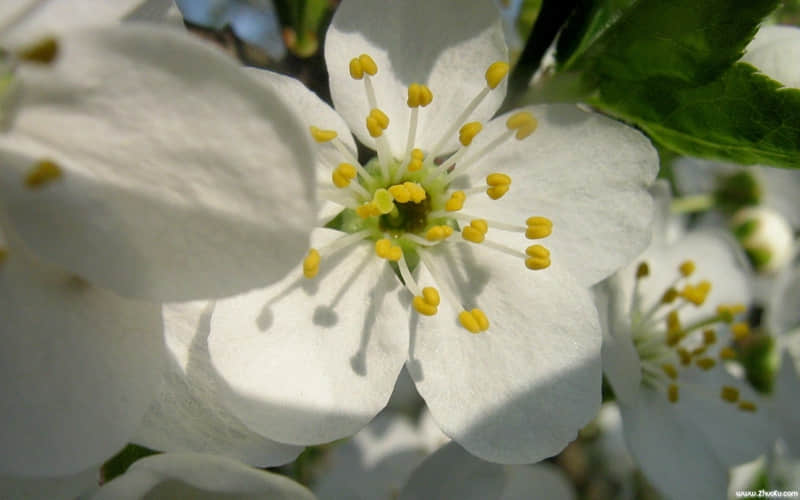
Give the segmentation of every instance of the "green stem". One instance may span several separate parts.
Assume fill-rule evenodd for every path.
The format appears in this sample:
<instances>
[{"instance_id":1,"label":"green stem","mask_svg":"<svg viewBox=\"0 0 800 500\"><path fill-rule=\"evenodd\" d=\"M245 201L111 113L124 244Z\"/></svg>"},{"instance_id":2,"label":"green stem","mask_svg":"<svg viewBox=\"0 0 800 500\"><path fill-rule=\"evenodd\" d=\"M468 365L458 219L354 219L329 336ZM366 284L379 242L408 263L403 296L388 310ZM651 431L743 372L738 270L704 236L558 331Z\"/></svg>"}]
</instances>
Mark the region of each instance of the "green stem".
<instances>
[{"instance_id":1,"label":"green stem","mask_svg":"<svg viewBox=\"0 0 800 500\"><path fill-rule=\"evenodd\" d=\"M692 195L673 199L670 206L671 213L676 214L692 213L706 211L712 208L716 205L716 200L713 194L706 194Z\"/></svg>"}]
</instances>

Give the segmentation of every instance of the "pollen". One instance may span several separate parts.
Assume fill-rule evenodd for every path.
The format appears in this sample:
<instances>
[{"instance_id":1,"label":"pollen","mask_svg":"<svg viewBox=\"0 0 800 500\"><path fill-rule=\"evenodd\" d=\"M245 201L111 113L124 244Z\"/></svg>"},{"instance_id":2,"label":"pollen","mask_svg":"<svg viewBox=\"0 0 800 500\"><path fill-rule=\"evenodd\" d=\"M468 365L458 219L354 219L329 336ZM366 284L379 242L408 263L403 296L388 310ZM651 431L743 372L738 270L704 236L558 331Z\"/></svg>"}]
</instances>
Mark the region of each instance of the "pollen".
<instances>
[{"instance_id":1,"label":"pollen","mask_svg":"<svg viewBox=\"0 0 800 500\"><path fill-rule=\"evenodd\" d=\"M702 305L705 301L711 289L711 283L707 281L702 281L696 285L686 285L679 295L696 306Z\"/></svg>"},{"instance_id":2,"label":"pollen","mask_svg":"<svg viewBox=\"0 0 800 500\"><path fill-rule=\"evenodd\" d=\"M509 130L514 130L517 132L515 137L519 140L524 139L535 131L538 125L537 121L529 112L521 111L523 112L518 112L511 115L506 122L506 125Z\"/></svg>"},{"instance_id":3,"label":"pollen","mask_svg":"<svg viewBox=\"0 0 800 500\"><path fill-rule=\"evenodd\" d=\"M349 64L349 71L352 78L358 80L362 79L365 73L373 77L378 71L377 65L373 59L367 54L361 54L360 56L351 60Z\"/></svg>"},{"instance_id":4,"label":"pollen","mask_svg":"<svg viewBox=\"0 0 800 500\"><path fill-rule=\"evenodd\" d=\"M57 40L52 37L45 37L33 44L22 49L17 52L17 56L20 60L32 63L45 64L50 64L57 58L59 50L59 45Z\"/></svg>"},{"instance_id":5,"label":"pollen","mask_svg":"<svg viewBox=\"0 0 800 500\"><path fill-rule=\"evenodd\" d=\"M486 330L489 328L489 321L485 314L482 310L476 308L469 311L463 311L460 313L458 318L461 325L470 332L476 334Z\"/></svg>"},{"instance_id":6,"label":"pollen","mask_svg":"<svg viewBox=\"0 0 800 500\"><path fill-rule=\"evenodd\" d=\"M347 163L341 163L332 173L332 181L335 186L339 188L343 188L348 186L352 180L356 177L357 173L355 166Z\"/></svg>"},{"instance_id":7,"label":"pollen","mask_svg":"<svg viewBox=\"0 0 800 500\"><path fill-rule=\"evenodd\" d=\"M525 253L528 256L525 261L525 264L528 269L535 270L541 270L547 268L551 265L550 257L550 253L548 249L541 245L532 245L527 248Z\"/></svg>"},{"instance_id":8,"label":"pollen","mask_svg":"<svg viewBox=\"0 0 800 500\"><path fill-rule=\"evenodd\" d=\"M399 261L403 256L401 247L392 245L391 241L387 239L381 239L375 242L375 252L378 257L391 261Z\"/></svg>"},{"instance_id":9,"label":"pollen","mask_svg":"<svg viewBox=\"0 0 800 500\"><path fill-rule=\"evenodd\" d=\"M668 288L662 296L661 301L664 304L669 304L675 301L680 295L678 291L674 288Z\"/></svg>"},{"instance_id":10,"label":"pollen","mask_svg":"<svg viewBox=\"0 0 800 500\"><path fill-rule=\"evenodd\" d=\"M691 260L687 260L682 262L679 267L679 271L683 277L687 277L691 276L694 272L696 267L695 263Z\"/></svg>"},{"instance_id":11,"label":"pollen","mask_svg":"<svg viewBox=\"0 0 800 500\"><path fill-rule=\"evenodd\" d=\"M712 369L716 365L716 361L709 357L702 357L704 358L697 359L695 363L700 368L705 371Z\"/></svg>"},{"instance_id":12,"label":"pollen","mask_svg":"<svg viewBox=\"0 0 800 500\"><path fill-rule=\"evenodd\" d=\"M338 136L337 132L333 130L325 130L314 126L309 127L312 138L317 142L322 143L331 141Z\"/></svg>"},{"instance_id":13,"label":"pollen","mask_svg":"<svg viewBox=\"0 0 800 500\"><path fill-rule=\"evenodd\" d=\"M686 366L690 364L691 362L691 355L688 350L682 347L679 347L676 351L680 359L682 365Z\"/></svg>"},{"instance_id":14,"label":"pollen","mask_svg":"<svg viewBox=\"0 0 800 500\"><path fill-rule=\"evenodd\" d=\"M497 200L503 197L509 189L511 182L510 176L500 173L491 173L486 178L486 182L488 187L486 192L489 197L494 200Z\"/></svg>"},{"instance_id":15,"label":"pollen","mask_svg":"<svg viewBox=\"0 0 800 500\"><path fill-rule=\"evenodd\" d=\"M669 363L665 363L661 365L661 367L663 371L669 378L673 379L673 380L677 378L678 374L678 372L676 368L673 364Z\"/></svg>"},{"instance_id":16,"label":"pollen","mask_svg":"<svg viewBox=\"0 0 800 500\"><path fill-rule=\"evenodd\" d=\"M509 72L509 67L508 63L502 61L498 61L491 64L488 68L485 74L485 78L488 86L491 89L495 89L499 85Z\"/></svg>"},{"instance_id":17,"label":"pollen","mask_svg":"<svg viewBox=\"0 0 800 500\"><path fill-rule=\"evenodd\" d=\"M722 360L734 360L737 358L737 354L735 350L729 347L723 347L719 352L719 358Z\"/></svg>"},{"instance_id":18,"label":"pollen","mask_svg":"<svg viewBox=\"0 0 800 500\"><path fill-rule=\"evenodd\" d=\"M452 227L445 225L438 225L430 228L426 233L425 238L429 241L441 241L451 236L454 231Z\"/></svg>"},{"instance_id":19,"label":"pollen","mask_svg":"<svg viewBox=\"0 0 800 500\"><path fill-rule=\"evenodd\" d=\"M357 215L363 219L367 219L367 218L381 215L381 212L377 206L372 200L363 204L357 207L355 211Z\"/></svg>"},{"instance_id":20,"label":"pollen","mask_svg":"<svg viewBox=\"0 0 800 500\"><path fill-rule=\"evenodd\" d=\"M413 302L413 307L421 314L431 316L436 314L438 310L438 306L440 302L440 297L438 291L432 287L426 287L422 289L422 294L414 297Z\"/></svg>"},{"instance_id":21,"label":"pollen","mask_svg":"<svg viewBox=\"0 0 800 500\"><path fill-rule=\"evenodd\" d=\"M380 137L383 133L383 131L387 129L389 125L389 118L384 112L374 107L370 112L366 119L366 127L371 137L375 138Z\"/></svg>"},{"instance_id":22,"label":"pollen","mask_svg":"<svg viewBox=\"0 0 800 500\"><path fill-rule=\"evenodd\" d=\"M462 231L462 238L473 243L480 243L484 241L488 228L488 223L482 219L475 219L471 221L469 226L465 226Z\"/></svg>"},{"instance_id":23,"label":"pollen","mask_svg":"<svg viewBox=\"0 0 800 500\"><path fill-rule=\"evenodd\" d=\"M527 218L526 223L527 227L525 235L527 239L540 239L549 236L552 232L552 221L545 217L536 216Z\"/></svg>"},{"instance_id":24,"label":"pollen","mask_svg":"<svg viewBox=\"0 0 800 500\"><path fill-rule=\"evenodd\" d=\"M464 146L469 146L474 138L483 128L481 122L469 122L461 127L459 131L459 139L460 143Z\"/></svg>"},{"instance_id":25,"label":"pollen","mask_svg":"<svg viewBox=\"0 0 800 500\"><path fill-rule=\"evenodd\" d=\"M744 340L749 335L750 331L748 324L743 322L739 322L731 325L731 332L734 340L739 341Z\"/></svg>"},{"instance_id":26,"label":"pollen","mask_svg":"<svg viewBox=\"0 0 800 500\"><path fill-rule=\"evenodd\" d=\"M426 199L427 195L425 189L420 186L419 184L407 181L402 184L394 185L388 188L389 193L393 196L394 200L400 203L406 203L410 201L414 203L419 203Z\"/></svg>"},{"instance_id":27,"label":"pollen","mask_svg":"<svg viewBox=\"0 0 800 500\"><path fill-rule=\"evenodd\" d=\"M412 83L408 88L408 92L407 105L412 108L424 107L430 104L433 99L433 95L431 91L427 86L415 83Z\"/></svg>"},{"instance_id":28,"label":"pollen","mask_svg":"<svg viewBox=\"0 0 800 500\"><path fill-rule=\"evenodd\" d=\"M737 406L739 410L749 412L754 412L757 410L757 406L752 402L743 400L739 402L738 406Z\"/></svg>"},{"instance_id":29,"label":"pollen","mask_svg":"<svg viewBox=\"0 0 800 500\"><path fill-rule=\"evenodd\" d=\"M650 272L649 265L645 262L641 262L637 267L636 274L636 278L637 280L649 276Z\"/></svg>"},{"instance_id":30,"label":"pollen","mask_svg":"<svg viewBox=\"0 0 800 500\"><path fill-rule=\"evenodd\" d=\"M461 210L466 199L466 194L462 191L455 191L448 200L445 205L445 210L450 212L455 211Z\"/></svg>"},{"instance_id":31,"label":"pollen","mask_svg":"<svg viewBox=\"0 0 800 500\"><path fill-rule=\"evenodd\" d=\"M313 278L318 274L321 258L318 250L312 248L309 251L303 262L303 273L304 277L309 279Z\"/></svg>"},{"instance_id":32,"label":"pollen","mask_svg":"<svg viewBox=\"0 0 800 500\"><path fill-rule=\"evenodd\" d=\"M668 331L673 331L677 332L682 329L679 316L677 311L674 310L669 312L666 318L666 322Z\"/></svg>"},{"instance_id":33,"label":"pollen","mask_svg":"<svg viewBox=\"0 0 800 500\"><path fill-rule=\"evenodd\" d=\"M416 148L411 151L411 158L407 167L408 172L415 172L421 170L423 165L424 155L423 151L417 148Z\"/></svg>"},{"instance_id":34,"label":"pollen","mask_svg":"<svg viewBox=\"0 0 800 500\"><path fill-rule=\"evenodd\" d=\"M667 391L668 399L671 403L677 403L679 399L679 388L677 384L671 383L668 387Z\"/></svg>"},{"instance_id":35,"label":"pollen","mask_svg":"<svg viewBox=\"0 0 800 500\"><path fill-rule=\"evenodd\" d=\"M29 188L34 189L39 188L52 181L59 179L62 175L62 169L54 162L50 160L41 160L30 169L25 179L25 185Z\"/></svg>"},{"instance_id":36,"label":"pollen","mask_svg":"<svg viewBox=\"0 0 800 500\"><path fill-rule=\"evenodd\" d=\"M724 386L721 388L720 397L725 401L731 403L736 403L739 398L739 391L737 388L730 386Z\"/></svg>"}]
</instances>

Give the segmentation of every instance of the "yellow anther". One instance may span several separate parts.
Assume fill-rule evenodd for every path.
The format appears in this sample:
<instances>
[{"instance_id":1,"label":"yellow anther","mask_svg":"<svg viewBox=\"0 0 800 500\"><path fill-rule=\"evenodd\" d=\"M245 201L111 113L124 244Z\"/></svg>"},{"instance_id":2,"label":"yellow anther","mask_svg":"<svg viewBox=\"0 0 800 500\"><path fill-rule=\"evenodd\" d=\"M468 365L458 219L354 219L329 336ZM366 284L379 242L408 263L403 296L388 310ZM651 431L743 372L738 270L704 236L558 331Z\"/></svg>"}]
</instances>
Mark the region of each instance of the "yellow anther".
<instances>
[{"instance_id":1,"label":"yellow anther","mask_svg":"<svg viewBox=\"0 0 800 500\"><path fill-rule=\"evenodd\" d=\"M746 311L746 306L742 304L731 304L728 306L731 313L731 314L736 315L742 313Z\"/></svg>"},{"instance_id":2,"label":"yellow anther","mask_svg":"<svg viewBox=\"0 0 800 500\"><path fill-rule=\"evenodd\" d=\"M378 69L377 65L373 59L369 55L365 54L361 54L358 59L364 72L372 76L373 76L377 73Z\"/></svg>"},{"instance_id":3,"label":"yellow anther","mask_svg":"<svg viewBox=\"0 0 800 500\"><path fill-rule=\"evenodd\" d=\"M377 72L377 65L371 57L365 54L363 54L358 57L351 60L349 64L349 70L351 77L358 80L363 78L364 73L371 75L375 75Z\"/></svg>"},{"instance_id":4,"label":"yellow anther","mask_svg":"<svg viewBox=\"0 0 800 500\"><path fill-rule=\"evenodd\" d=\"M714 344L717 340L715 331L712 329L707 329L703 331L704 344L707 346Z\"/></svg>"},{"instance_id":5,"label":"yellow anther","mask_svg":"<svg viewBox=\"0 0 800 500\"><path fill-rule=\"evenodd\" d=\"M485 239L485 235L488 230L488 223L482 219L475 219L471 221L469 226L465 226L462 231L462 237L466 240L475 243L481 243Z\"/></svg>"},{"instance_id":6,"label":"yellow anther","mask_svg":"<svg viewBox=\"0 0 800 500\"><path fill-rule=\"evenodd\" d=\"M526 250L526 255L528 255L525 261L525 264L528 269L535 270L541 270L551 266L550 253L548 249L541 245L531 245Z\"/></svg>"},{"instance_id":7,"label":"yellow anther","mask_svg":"<svg viewBox=\"0 0 800 500\"><path fill-rule=\"evenodd\" d=\"M491 64L486 71L485 76L487 84L490 89L495 89L507 75L509 70L509 64L503 61L498 61Z\"/></svg>"},{"instance_id":8,"label":"yellow anther","mask_svg":"<svg viewBox=\"0 0 800 500\"><path fill-rule=\"evenodd\" d=\"M397 246L393 246L391 241L387 239L382 239L375 242L375 252L377 256L392 261L399 261L402 257L402 249Z\"/></svg>"},{"instance_id":9,"label":"yellow anther","mask_svg":"<svg viewBox=\"0 0 800 500\"><path fill-rule=\"evenodd\" d=\"M676 351L679 356L681 363L681 364L685 366L690 364L691 362L691 355L688 350L682 347L678 347Z\"/></svg>"},{"instance_id":10,"label":"yellow anther","mask_svg":"<svg viewBox=\"0 0 800 500\"><path fill-rule=\"evenodd\" d=\"M0 248L0 264L1 264L6 260L8 255L8 251L6 249L2 248Z\"/></svg>"},{"instance_id":11,"label":"yellow anther","mask_svg":"<svg viewBox=\"0 0 800 500\"><path fill-rule=\"evenodd\" d=\"M25 179L25 184L27 187L32 189L39 188L52 181L58 179L62 176L62 170L57 164L50 160L42 160L35 164L29 171Z\"/></svg>"},{"instance_id":12,"label":"yellow anther","mask_svg":"<svg viewBox=\"0 0 800 500\"><path fill-rule=\"evenodd\" d=\"M723 386L720 393L720 397L725 401L731 403L736 403L739 398L739 391L737 388L730 386Z\"/></svg>"},{"instance_id":13,"label":"yellow anther","mask_svg":"<svg viewBox=\"0 0 800 500\"><path fill-rule=\"evenodd\" d=\"M375 107L370 112L366 119L366 126L371 137L380 137L385 129L387 129L389 124L389 118L385 113Z\"/></svg>"},{"instance_id":14,"label":"yellow anther","mask_svg":"<svg viewBox=\"0 0 800 500\"><path fill-rule=\"evenodd\" d=\"M668 400L672 403L677 403L679 399L679 389L677 384L673 383L668 386L667 395L668 393Z\"/></svg>"},{"instance_id":15,"label":"yellow anther","mask_svg":"<svg viewBox=\"0 0 800 500\"><path fill-rule=\"evenodd\" d=\"M517 130L516 138L520 140L525 138L536 130L538 124L536 119L528 112L523 111L512 114L507 120L506 125L509 130Z\"/></svg>"},{"instance_id":16,"label":"yellow anther","mask_svg":"<svg viewBox=\"0 0 800 500\"><path fill-rule=\"evenodd\" d=\"M407 105L413 108L422 106L424 107L431 103L433 98L433 94L427 86L415 83L412 83L408 88L408 94Z\"/></svg>"},{"instance_id":17,"label":"yellow anther","mask_svg":"<svg viewBox=\"0 0 800 500\"><path fill-rule=\"evenodd\" d=\"M661 365L662 369L667 376L672 379L676 379L678 375L678 371L675 366L670 363L665 363Z\"/></svg>"},{"instance_id":18,"label":"yellow anther","mask_svg":"<svg viewBox=\"0 0 800 500\"><path fill-rule=\"evenodd\" d=\"M707 371L711 369L716 365L716 361L709 357L704 357L696 360L696 365L703 370Z\"/></svg>"},{"instance_id":19,"label":"yellow anther","mask_svg":"<svg viewBox=\"0 0 800 500\"><path fill-rule=\"evenodd\" d=\"M445 211L456 211L461 210L466 199L466 194L462 191L454 191L449 199L445 205Z\"/></svg>"},{"instance_id":20,"label":"yellow anther","mask_svg":"<svg viewBox=\"0 0 800 500\"><path fill-rule=\"evenodd\" d=\"M489 325L489 321L485 314L481 310L476 308L469 311L462 311L459 315L459 322L463 327L472 333L479 333L488 329Z\"/></svg>"},{"instance_id":21,"label":"yellow anther","mask_svg":"<svg viewBox=\"0 0 800 500\"><path fill-rule=\"evenodd\" d=\"M414 172L419 171L422 167L424 158L424 154L422 150L416 148L411 151L411 158L407 167L408 172Z\"/></svg>"},{"instance_id":22,"label":"yellow anther","mask_svg":"<svg viewBox=\"0 0 800 500\"><path fill-rule=\"evenodd\" d=\"M680 272L683 277L688 277L694 273L696 267L695 264L692 260L686 260L680 264L679 269Z\"/></svg>"},{"instance_id":23,"label":"yellow anther","mask_svg":"<svg viewBox=\"0 0 800 500\"><path fill-rule=\"evenodd\" d=\"M33 63L48 64L55 60L59 51L59 46L57 40L52 37L46 37L29 46L18 51L17 56L20 60Z\"/></svg>"},{"instance_id":24,"label":"yellow anther","mask_svg":"<svg viewBox=\"0 0 800 500\"><path fill-rule=\"evenodd\" d=\"M752 402L743 400L739 402L737 406L739 410L744 411L750 412L754 412L757 410L757 406Z\"/></svg>"},{"instance_id":25,"label":"yellow anther","mask_svg":"<svg viewBox=\"0 0 800 500\"><path fill-rule=\"evenodd\" d=\"M494 200L500 199L509 189L511 182L510 176L500 173L493 173L487 176L486 181L488 186L487 195Z\"/></svg>"},{"instance_id":26,"label":"yellow anther","mask_svg":"<svg viewBox=\"0 0 800 500\"><path fill-rule=\"evenodd\" d=\"M427 196L425 189L417 183L407 181L403 183L404 187L410 194L411 201L415 203L419 203L425 200Z\"/></svg>"},{"instance_id":27,"label":"yellow anther","mask_svg":"<svg viewBox=\"0 0 800 500\"><path fill-rule=\"evenodd\" d=\"M739 314L745 311L746 307L741 304L721 304L716 308L717 313L720 317L720 320L724 322L729 323L733 322L734 317Z\"/></svg>"},{"instance_id":28,"label":"yellow anther","mask_svg":"<svg viewBox=\"0 0 800 500\"><path fill-rule=\"evenodd\" d=\"M696 306L702 305L705 301L711 289L711 283L707 281L702 281L696 285L686 285L680 294L684 299Z\"/></svg>"},{"instance_id":29,"label":"yellow anther","mask_svg":"<svg viewBox=\"0 0 800 500\"><path fill-rule=\"evenodd\" d=\"M425 236L427 240L432 241L440 241L445 239L451 236L454 231L452 227L445 225L441 225L437 226L433 226L427 231Z\"/></svg>"},{"instance_id":30,"label":"yellow anther","mask_svg":"<svg viewBox=\"0 0 800 500\"><path fill-rule=\"evenodd\" d=\"M381 212L373 201L369 201L356 208L356 212L358 216L364 219L368 218L381 215Z\"/></svg>"},{"instance_id":31,"label":"yellow anther","mask_svg":"<svg viewBox=\"0 0 800 500\"><path fill-rule=\"evenodd\" d=\"M425 287L422 291L422 295L415 296L413 300L413 307L421 314L431 316L436 314L438 310L438 306L440 302L440 298L437 290L432 287Z\"/></svg>"},{"instance_id":32,"label":"yellow anther","mask_svg":"<svg viewBox=\"0 0 800 500\"><path fill-rule=\"evenodd\" d=\"M679 316L677 310L673 310L668 313L666 318L666 322L668 331L679 331L682 329Z\"/></svg>"},{"instance_id":33,"label":"yellow anther","mask_svg":"<svg viewBox=\"0 0 800 500\"><path fill-rule=\"evenodd\" d=\"M750 331L748 324L743 322L739 322L731 325L731 332L733 337L735 341L740 341L744 339L749 335Z\"/></svg>"},{"instance_id":34,"label":"yellow anther","mask_svg":"<svg viewBox=\"0 0 800 500\"><path fill-rule=\"evenodd\" d=\"M333 140L338 136L337 132L333 130L324 130L314 126L310 126L310 132L313 139L320 143L328 142Z\"/></svg>"},{"instance_id":35,"label":"yellow anther","mask_svg":"<svg viewBox=\"0 0 800 500\"><path fill-rule=\"evenodd\" d=\"M352 180L356 177L357 173L355 166L347 163L341 163L332 173L332 181L335 186L339 188L343 188L348 186Z\"/></svg>"},{"instance_id":36,"label":"yellow anther","mask_svg":"<svg viewBox=\"0 0 800 500\"><path fill-rule=\"evenodd\" d=\"M545 217L535 216L533 217L529 217L526 221L527 228L525 234L527 239L540 239L549 236L552 232L552 221Z\"/></svg>"},{"instance_id":37,"label":"yellow anther","mask_svg":"<svg viewBox=\"0 0 800 500\"><path fill-rule=\"evenodd\" d=\"M372 202L377 210L379 214L386 214L392 211L395 207L394 202L394 198L388 190L384 188L378 188L374 193Z\"/></svg>"},{"instance_id":38,"label":"yellow anther","mask_svg":"<svg viewBox=\"0 0 800 500\"><path fill-rule=\"evenodd\" d=\"M479 122L469 122L461 127L459 131L459 139L460 143L464 146L469 146L474 138L482 129L482 124Z\"/></svg>"},{"instance_id":39,"label":"yellow anther","mask_svg":"<svg viewBox=\"0 0 800 500\"><path fill-rule=\"evenodd\" d=\"M411 198L409 191L401 184L390 186L388 190L396 201L400 203L407 203Z\"/></svg>"},{"instance_id":40,"label":"yellow anther","mask_svg":"<svg viewBox=\"0 0 800 500\"><path fill-rule=\"evenodd\" d=\"M636 275L636 279L641 279L650 275L649 265L645 262L642 262L637 266Z\"/></svg>"},{"instance_id":41,"label":"yellow anther","mask_svg":"<svg viewBox=\"0 0 800 500\"><path fill-rule=\"evenodd\" d=\"M692 356L697 357L702 355L706 353L707 347L705 346L701 346L694 348L691 352Z\"/></svg>"},{"instance_id":42,"label":"yellow anther","mask_svg":"<svg viewBox=\"0 0 800 500\"><path fill-rule=\"evenodd\" d=\"M675 301L675 299L679 296L679 292L674 288L670 288L662 295L661 302L665 304L669 304Z\"/></svg>"},{"instance_id":43,"label":"yellow anther","mask_svg":"<svg viewBox=\"0 0 800 500\"><path fill-rule=\"evenodd\" d=\"M315 249L311 248L309 251L303 262L303 273L304 277L309 279L314 278L318 274L320 261L321 259L319 252Z\"/></svg>"},{"instance_id":44,"label":"yellow anther","mask_svg":"<svg viewBox=\"0 0 800 500\"><path fill-rule=\"evenodd\" d=\"M686 335L684 331L680 330L668 330L666 337L666 343L669 347L673 347L679 343Z\"/></svg>"},{"instance_id":45,"label":"yellow anther","mask_svg":"<svg viewBox=\"0 0 800 500\"><path fill-rule=\"evenodd\" d=\"M737 354L735 350L729 347L723 347L719 352L719 358L722 360L734 360L737 358Z\"/></svg>"}]
</instances>

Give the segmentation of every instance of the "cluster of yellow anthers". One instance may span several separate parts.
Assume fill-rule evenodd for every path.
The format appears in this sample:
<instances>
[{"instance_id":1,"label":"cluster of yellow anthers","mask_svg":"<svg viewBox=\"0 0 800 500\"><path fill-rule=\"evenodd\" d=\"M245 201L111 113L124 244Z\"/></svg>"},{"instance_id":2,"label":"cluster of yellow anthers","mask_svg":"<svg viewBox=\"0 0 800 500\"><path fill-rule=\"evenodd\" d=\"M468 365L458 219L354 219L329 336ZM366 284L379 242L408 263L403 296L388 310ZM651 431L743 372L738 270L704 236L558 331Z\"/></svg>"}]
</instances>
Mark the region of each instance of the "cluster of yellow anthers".
<instances>
[{"instance_id":1,"label":"cluster of yellow anthers","mask_svg":"<svg viewBox=\"0 0 800 500\"><path fill-rule=\"evenodd\" d=\"M666 383L667 400L676 404L679 399L679 387L677 381L680 370L685 369L693 365L706 372L717 366L717 360L709 353L717 342L717 332L712 326L719 324L728 324L733 341L741 341L749 336L750 332L747 322L735 322L736 316L745 312L745 306L740 304L720 304L714 313L689 325L682 325L678 311L689 305L697 307L704 305L712 286L709 281L703 280L693 284L686 281L694 274L696 267L693 261L687 259L678 266L678 276L663 293L660 299L643 314L635 313L632 324L634 339L642 364L643 378L650 383L659 387ZM753 402L739 399L739 389L731 386L723 386L720 395L721 399L737 406L741 411L756 411L756 406ZM649 265L643 262L637 267L634 301L637 300L639 282L650 274ZM737 358L736 350L729 346L724 346L717 351L716 357L721 361L731 361ZM656 316L664 308L671 308L664 314ZM666 329L657 327L663 321Z\"/></svg>"},{"instance_id":2,"label":"cluster of yellow anthers","mask_svg":"<svg viewBox=\"0 0 800 500\"><path fill-rule=\"evenodd\" d=\"M330 166L333 188L322 187L322 196L343 206L337 227L347 234L322 248L310 250L303 264L303 275L311 279L318 274L321 260L332 253L363 240L373 240L375 255L392 263L405 285L413 295L413 307L419 314L429 316L437 314L442 294L459 312L458 321L468 331L478 333L489 329L489 320L481 309L475 308L468 310L460 304L455 293L445 287L419 286L411 274L412 267L419 264L428 269L434 281L444 285L428 252L431 247L448 241L460 229L461 241L478 244L521 258L529 270L541 270L550 266L550 251L542 245L531 245L523 252L486 239L490 229L522 233L529 239L542 239L552 234L551 219L539 216L528 218L524 226L486 219L462 213L467 197L484 193L492 200L500 200L509 191L512 181L509 175L497 172L488 173L485 186L459 190L449 187L455 178L463 175L489 153L511 139L524 140L536 130L537 122L529 112L514 113L506 121L506 130L476 152L472 142L484 129L482 122L467 120L477 107L505 78L509 69L508 64L501 61L491 64L484 75L486 84L430 149L415 148L420 108L425 108L433 102L434 94L425 84L413 83L408 86L406 102L410 110L406 147L404 152L393 152L384 134L392 124L390 117L379 108L372 81L379 68L370 56L363 54L350 60L349 71L352 79L363 81L369 111L365 120L366 129L372 139L377 156L362 166L355 155L333 130L310 127L311 136L322 145L330 145L338 151L342 161ZM449 156L444 156L447 143L457 136L459 148Z\"/></svg>"}]
</instances>

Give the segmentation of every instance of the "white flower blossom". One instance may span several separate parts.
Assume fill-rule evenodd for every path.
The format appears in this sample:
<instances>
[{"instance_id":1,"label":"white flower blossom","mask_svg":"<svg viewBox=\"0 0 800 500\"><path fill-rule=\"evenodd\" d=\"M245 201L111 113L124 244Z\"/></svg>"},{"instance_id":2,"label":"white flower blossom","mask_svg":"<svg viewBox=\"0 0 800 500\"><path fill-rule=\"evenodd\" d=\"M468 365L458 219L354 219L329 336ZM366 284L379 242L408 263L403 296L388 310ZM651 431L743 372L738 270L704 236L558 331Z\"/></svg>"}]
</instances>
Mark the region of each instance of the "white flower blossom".
<instances>
[{"instance_id":1,"label":"white flower blossom","mask_svg":"<svg viewBox=\"0 0 800 500\"><path fill-rule=\"evenodd\" d=\"M296 81L267 72L256 74L301 111L321 154L317 180L321 199L326 199L303 266L274 286L217 302L208 343L212 364L224 381L226 406L249 428L275 441L297 444L322 443L355 433L384 407L404 363L441 429L475 455L499 462L533 462L559 452L594 415L599 405L599 329L596 313L585 289L628 261L646 246L653 202L646 191L658 166L653 148L641 134L617 122L567 105L533 106L490 120L504 98L508 67L499 14L489 2L419 1L398 3L349 0L338 6L326 38L325 52L335 112ZM362 165L351 133L377 154Z\"/></svg>"}]
</instances>

